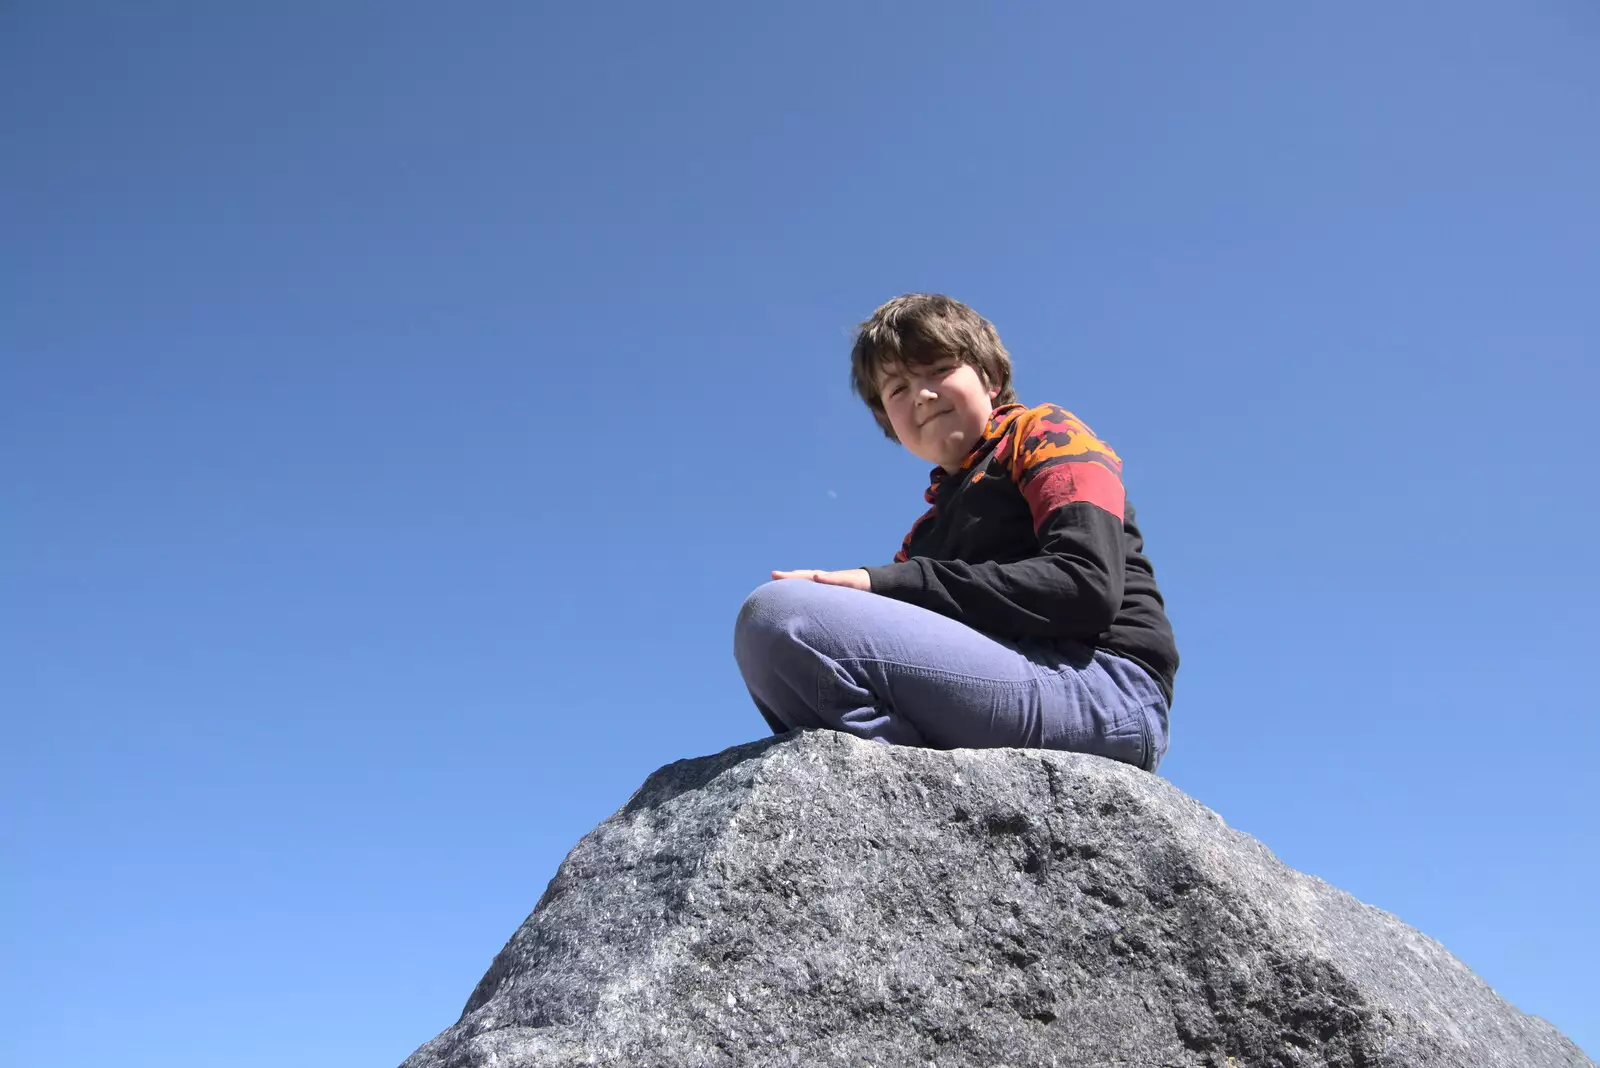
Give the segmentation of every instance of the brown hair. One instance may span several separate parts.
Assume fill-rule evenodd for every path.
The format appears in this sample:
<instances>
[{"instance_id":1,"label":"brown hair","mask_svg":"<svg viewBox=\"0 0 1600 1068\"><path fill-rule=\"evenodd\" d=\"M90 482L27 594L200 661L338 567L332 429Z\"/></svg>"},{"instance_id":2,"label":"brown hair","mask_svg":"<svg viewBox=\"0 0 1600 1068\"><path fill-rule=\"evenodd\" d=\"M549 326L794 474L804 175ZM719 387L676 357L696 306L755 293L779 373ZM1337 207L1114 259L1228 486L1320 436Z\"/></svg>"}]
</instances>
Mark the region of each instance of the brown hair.
<instances>
[{"instance_id":1,"label":"brown hair","mask_svg":"<svg viewBox=\"0 0 1600 1068\"><path fill-rule=\"evenodd\" d=\"M898 443L878 391L878 377L886 368L921 367L946 357L954 357L978 371L990 388L999 388L995 406L1016 402L1010 357L993 325L967 305L943 295L915 293L900 296L880 306L858 329L851 355L851 384L854 392L865 402L885 435Z\"/></svg>"}]
</instances>

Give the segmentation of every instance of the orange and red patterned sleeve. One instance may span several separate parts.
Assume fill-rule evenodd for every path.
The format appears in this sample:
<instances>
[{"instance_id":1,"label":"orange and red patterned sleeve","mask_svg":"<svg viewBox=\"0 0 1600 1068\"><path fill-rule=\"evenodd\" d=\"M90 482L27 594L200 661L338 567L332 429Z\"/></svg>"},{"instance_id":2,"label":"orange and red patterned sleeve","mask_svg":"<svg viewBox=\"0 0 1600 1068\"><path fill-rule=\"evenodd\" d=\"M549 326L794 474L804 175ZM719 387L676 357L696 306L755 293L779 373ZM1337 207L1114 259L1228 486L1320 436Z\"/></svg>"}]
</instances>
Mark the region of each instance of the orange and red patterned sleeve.
<instances>
[{"instance_id":1,"label":"orange and red patterned sleeve","mask_svg":"<svg viewBox=\"0 0 1600 1068\"><path fill-rule=\"evenodd\" d=\"M892 565L868 569L874 591L939 612L988 633L1092 639L1111 626L1122 603L1126 576L1125 516L1127 509L1118 455L1073 414L1053 404L1019 411L1000 426L992 455L1001 461L1027 506L1037 544L1034 555L1005 561L949 559L934 555L909 556L911 535Z\"/></svg>"},{"instance_id":2,"label":"orange and red patterned sleeve","mask_svg":"<svg viewBox=\"0 0 1600 1068\"><path fill-rule=\"evenodd\" d=\"M1057 405L1044 405L1021 414L1012 425L1009 442L1002 443L1011 473L1029 508L1036 533L1057 510L1071 504L1084 503L1110 514L1120 523L1125 513L1125 492L1121 478L1122 462L1116 453L1080 420Z\"/></svg>"}]
</instances>

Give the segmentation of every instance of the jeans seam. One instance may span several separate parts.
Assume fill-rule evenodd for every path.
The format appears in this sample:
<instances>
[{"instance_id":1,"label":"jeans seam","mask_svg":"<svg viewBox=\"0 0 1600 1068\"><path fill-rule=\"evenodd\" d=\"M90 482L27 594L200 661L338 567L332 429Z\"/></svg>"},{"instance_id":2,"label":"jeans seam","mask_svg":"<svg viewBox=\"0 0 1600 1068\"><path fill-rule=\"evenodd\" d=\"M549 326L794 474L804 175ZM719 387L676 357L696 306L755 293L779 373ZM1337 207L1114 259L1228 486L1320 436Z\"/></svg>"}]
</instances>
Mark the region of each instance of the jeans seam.
<instances>
[{"instance_id":1,"label":"jeans seam","mask_svg":"<svg viewBox=\"0 0 1600 1068\"><path fill-rule=\"evenodd\" d=\"M1154 740L1151 725L1148 705L1140 705L1137 712L1139 723L1139 735L1141 746L1141 759L1138 766L1144 771L1153 771L1152 763L1154 756Z\"/></svg>"},{"instance_id":2,"label":"jeans seam","mask_svg":"<svg viewBox=\"0 0 1600 1068\"><path fill-rule=\"evenodd\" d=\"M991 686L1012 688L1039 684L1040 680L1036 678L1004 680L911 664L879 658L859 657L848 657L835 660L841 665L852 664L877 664L894 668L906 673L925 677L976 682ZM819 679L819 698L820 694L820 677Z\"/></svg>"}]
</instances>

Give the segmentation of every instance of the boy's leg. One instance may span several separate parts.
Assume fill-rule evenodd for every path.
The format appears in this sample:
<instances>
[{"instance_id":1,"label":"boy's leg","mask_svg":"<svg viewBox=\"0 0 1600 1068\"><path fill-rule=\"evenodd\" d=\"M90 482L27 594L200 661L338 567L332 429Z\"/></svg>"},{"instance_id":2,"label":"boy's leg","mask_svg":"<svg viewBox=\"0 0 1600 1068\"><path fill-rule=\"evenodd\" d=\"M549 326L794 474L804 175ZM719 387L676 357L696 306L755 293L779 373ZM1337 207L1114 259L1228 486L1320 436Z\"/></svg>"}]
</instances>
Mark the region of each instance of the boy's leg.
<instances>
[{"instance_id":1,"label":"boy's leg","mask_svg":"<svg viewBox=\"0 0 1600 1068\"><path fill-rule=\"evenodd\" d=\"M735 655L753 698L768 718L790 728L825 727L884 742L935 747L1044 747L1096 753L1152 768L1166 739L1153 737L1151 698L1159 702L1159 691L1134 667L1131 685L1113 669L1128 662L1087 651L1073 659L1050 647L998 640L941 615L879 595L801 580L782 580L759 587L742 607L735 633Z\"/></svg>"}]
</instances>

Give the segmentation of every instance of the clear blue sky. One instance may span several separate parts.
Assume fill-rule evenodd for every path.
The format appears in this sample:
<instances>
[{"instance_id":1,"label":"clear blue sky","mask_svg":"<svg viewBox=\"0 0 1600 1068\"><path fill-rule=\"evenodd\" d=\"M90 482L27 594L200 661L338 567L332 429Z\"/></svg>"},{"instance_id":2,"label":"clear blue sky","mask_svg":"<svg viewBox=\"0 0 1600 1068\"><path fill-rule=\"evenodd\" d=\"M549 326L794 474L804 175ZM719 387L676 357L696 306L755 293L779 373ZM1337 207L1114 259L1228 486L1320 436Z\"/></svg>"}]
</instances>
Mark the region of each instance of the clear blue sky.
<instances>
[{"instance_id":1,"label":"clear blue sky","mask_svg":"<svg viewBox=\"0 0 1600 1068\"><path fill-rule=\"evenodd\" d=\"M736 608L771 569L886 562L920 509L926 466L883 439L846 386L849 328L884 299L912 289L949 292L994 320L1015 357L1022 399L1069 406L1120 451L1183 652L1166 776L1293 864L1437 937L1503 994L1600 1055L1596 835L1596 393L1600 388L1600 12L1583 0L1448 5L809 5L286 5L8 3L0 14L0 463L0 704L5 712L0 1061L24 1066L392 1065L449 1023L571 847L657 767L765 735L730 657Z\"/></svg>"}]
</instances>

